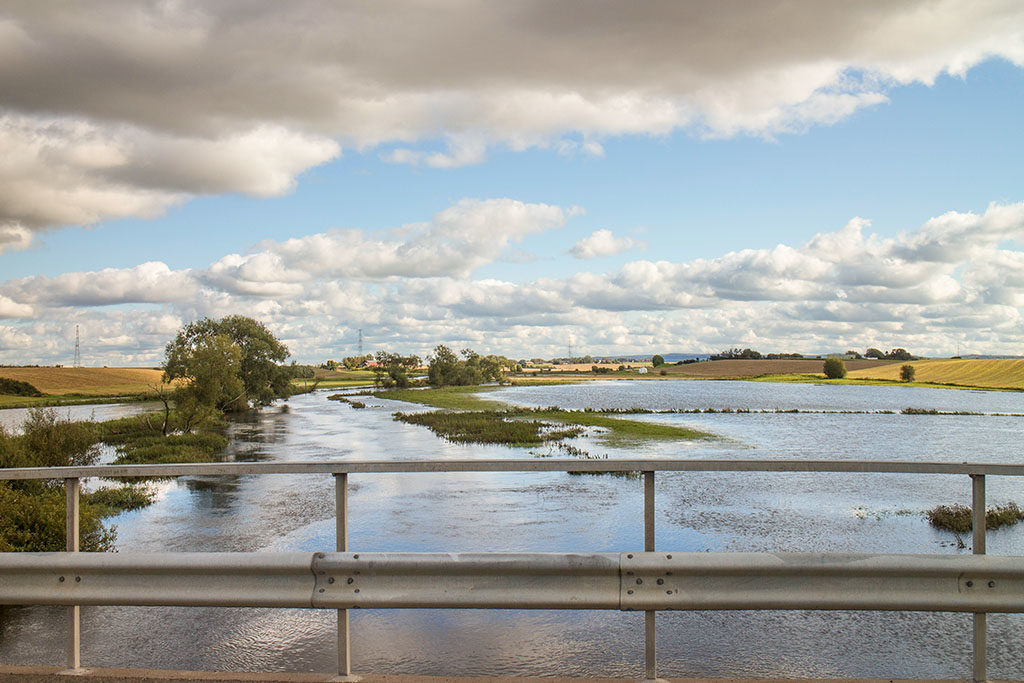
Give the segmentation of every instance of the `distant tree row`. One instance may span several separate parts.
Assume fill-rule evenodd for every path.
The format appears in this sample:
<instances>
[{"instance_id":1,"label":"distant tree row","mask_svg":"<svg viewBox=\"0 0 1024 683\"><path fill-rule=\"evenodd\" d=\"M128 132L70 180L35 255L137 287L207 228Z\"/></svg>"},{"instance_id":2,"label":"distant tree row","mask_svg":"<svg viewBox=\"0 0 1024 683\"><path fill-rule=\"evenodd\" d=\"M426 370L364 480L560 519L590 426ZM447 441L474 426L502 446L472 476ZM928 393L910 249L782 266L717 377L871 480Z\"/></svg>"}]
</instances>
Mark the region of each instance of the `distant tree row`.
<instances>
[{"instance_id":1,"label":"distant tree row","mask_svg":"<svg viewBox=\"0 0 1024 683\"><path fill-rule=\"evenodd\" d=\"M757 360L763 358L762 354L757 351L747 348L742 349L734 348L710 356L709 360L729 360L734 359Z\"/></svg>"},{"instance_id":2,"label":"distant tree row","mask_svg":"<svg viewBox=\"0 0 1024 683\"><path fill-rule=\"evenodd\" d=\"M895 348L886 353L876 348L868 348L863 357L868 358L890 360L898 360L903 361L912 360L913 356L904 348Z\"/></svg>"}]
</instances>

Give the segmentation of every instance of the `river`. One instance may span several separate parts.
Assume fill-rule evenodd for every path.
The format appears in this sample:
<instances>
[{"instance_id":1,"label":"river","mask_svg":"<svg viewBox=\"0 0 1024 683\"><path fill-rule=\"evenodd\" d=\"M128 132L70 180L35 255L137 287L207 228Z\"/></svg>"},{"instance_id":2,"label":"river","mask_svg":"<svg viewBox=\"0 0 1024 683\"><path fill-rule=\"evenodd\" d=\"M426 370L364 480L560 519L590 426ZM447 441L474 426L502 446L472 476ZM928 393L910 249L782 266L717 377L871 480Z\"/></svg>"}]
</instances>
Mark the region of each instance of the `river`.
<instances>
[{"instance_id":1,"label":"river","mask_svg":"<svg viewBox=\"0 0 1024 683\"><path fill-rule=\"evenodd\" d=\"M522 405L672 409L896 411L836 413L718 413L642 415L639 419L696 427L721 436L716 440L609 448L595 432L572 442L595 456L658 458L883 459L1022 463L1023 418L990 413L1024 413L1024 394L906 388L695 381L626 382L501 389L487 397ZM968 477L757 473L663 473L657 483L657 547L677 551L788 551L961 553L952 534L933 530L920 512L940 503L970 503ZM636 479L556 473L457 473L447 475L350 475L350 548L355 551L624 551L642 548L642 486ZM660 676L962 678L971 672L971 616L918 613L744 612L660 613L657 621ZM640 613L456 610L352 611L353 670L392 674L638 676L643 672L643 618ZM82 608L83 665L231 670L328 671L335 665L333 611L182 608L93 608ZM190 477L160 484L155 505L114 518L120 551L331 550L334 542L334 484L330 476ZM532 457L528 449L448 444L420 426L393 422L391 412L412 406L370 397L363 411L330 400L320 391L232 423L228 460L321 460L507 458ZM61 664L63 657L63 608L6 608L0 617L0 661L12 664ZM1024 619L1016 615L989 616L990 677L1016 677L1024 668ZM989 553L1024 555L1024 525L989 533ZM989 476L989 503L1024 502L1024 480ZM902 415L905 407L987 413L983 415Z\"/></svg>"}]
</instances>

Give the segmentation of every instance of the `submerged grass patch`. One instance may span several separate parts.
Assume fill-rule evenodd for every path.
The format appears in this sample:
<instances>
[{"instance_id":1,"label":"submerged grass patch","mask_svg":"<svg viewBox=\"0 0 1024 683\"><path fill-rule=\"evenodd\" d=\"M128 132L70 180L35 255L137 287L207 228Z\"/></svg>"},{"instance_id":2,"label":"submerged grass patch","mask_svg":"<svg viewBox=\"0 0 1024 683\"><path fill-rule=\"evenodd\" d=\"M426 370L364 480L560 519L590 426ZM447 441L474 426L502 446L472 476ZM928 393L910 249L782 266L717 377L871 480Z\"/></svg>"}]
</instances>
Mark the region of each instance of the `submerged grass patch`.
<instances>
[{"instance_id":1,"label":"submerged grass patch","mask_svg":"<svg viewBox=\"0 0 1024 683\"><path fill-rule=\"evenodd\" d=\"M579 428L572 429L550 430L551 425L538 420L517 419L513 414L501 411L437 412L415 413L395 413L395 419L403 422L425 426L439 436L453 442L462 443L500 444L511 446L533 446L549 441L555 441L579 435L583 430Z\"/></svg>"},{"instance_id":2,"label":"submerged grass patch","mask_svg":"<svg viewBox=\"0 0 1024 683\"><path fill-rule=\"evenodd\" d=\"M549 408L529 413L540 418L568 424L606 428L609 431L603 435L603 440L611 445L628 444L650 439L690 440L716 438L712 434L689 428L614 417L588 411L565 410L558 408Z\"/></svg>"},{"instance_id":3,"label":"submerged grass patch","mask_svg":"<svg viewBox=\"0 0 1024 683\"><path fill-rule=\"evenodd\" d=\"M376 392L372 394L378 398L387 399L419 404L442 409L467 411L492 410L508 408L504 403L480 398L475 394L498 390L499 386L453 386L451 387L420 389L402 389Z\"/></svg>"},{"instance_id":4,"label":"submerged grass patch","mask_svg":"<svg viewBox=\"0 0 1024 683\"><path fill-rule=\"evenodd\" d=\"M973 525L971 508L963 505L938 505L925 513L932 527L957 533L966 533L972 531ZM1012 502L1005 505L993 507L986 510L986 529L996 529L1006 526L1011 526L1024 520L1024 510Z\"/></svg>"}]
</instances>

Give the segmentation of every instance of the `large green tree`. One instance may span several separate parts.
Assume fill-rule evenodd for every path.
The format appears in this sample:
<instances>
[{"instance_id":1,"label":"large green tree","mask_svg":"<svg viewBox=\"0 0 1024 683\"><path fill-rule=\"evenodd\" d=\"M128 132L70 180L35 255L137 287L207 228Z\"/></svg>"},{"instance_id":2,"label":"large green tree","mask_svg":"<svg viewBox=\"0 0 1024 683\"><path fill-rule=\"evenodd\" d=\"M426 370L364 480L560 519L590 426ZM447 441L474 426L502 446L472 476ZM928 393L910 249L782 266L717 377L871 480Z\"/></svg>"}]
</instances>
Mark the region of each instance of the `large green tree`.
<instances>
[{"instance_id":1,"label":"large green tree","mask_svg":"<svg viewBox=\"0 0 1024 683\"><path fill-rule=\"evenodd\" d=\"M186 380L177 397L180 406L196 409L207 408L222 411L237 411L269 405L275 398L289 395L290 371L282 364L289 354L288 349L260 322L244 316L232 315L218 320L204 319L185 325L165 349L164 381Z\"/></svg>"}]
</instances>

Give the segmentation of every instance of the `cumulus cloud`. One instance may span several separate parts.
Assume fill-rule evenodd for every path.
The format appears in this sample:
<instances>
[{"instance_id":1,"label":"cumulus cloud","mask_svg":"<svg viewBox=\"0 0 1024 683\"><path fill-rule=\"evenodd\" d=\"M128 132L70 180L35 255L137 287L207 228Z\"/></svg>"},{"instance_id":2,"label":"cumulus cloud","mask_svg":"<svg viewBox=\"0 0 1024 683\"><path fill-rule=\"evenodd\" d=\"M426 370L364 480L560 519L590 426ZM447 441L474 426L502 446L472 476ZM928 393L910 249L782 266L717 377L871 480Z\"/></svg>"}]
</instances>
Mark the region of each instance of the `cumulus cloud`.
<instances>
[{"instance_id":1,"label":"cumulus cloud","mask_svg":"<svg viewBox=\"0 0 1024 683\"><path fill-rule=\"evenodd\" d=\"M804 244L732 252L717 258L681 262L634 260L609 273L579 272L565 278L540 278L530 281L472 278L475 267L496 261L517 240L562 226L578 209L497 199L460 201L426 221L379 232L343 230L260 244L250 253L226 255L206 268L176 271L157 261L129 268L14 279L0 284L0 350L17 362L66 362L68 321L88 328L94 363L158 362L162 347L184 321L243 312L264 321L287 342L302 361L352 354L358 329L365 329L369 346L423 354L438 342L509 354L562 354L569 335L594 354L632 352L646 346L689 351L714 351L738 345L799 352L902 346L918 353L948 353L951 338L978 352L1014 353L1024 344L1024 252L1014 246L1024 243L1024 204L992 205L983 213L949 212L892 238L871 234L869 221L858 217L836 230L819 232Z\"/></svg>"},{"instance_id":2,"label":"cumulus cloud","mask_svg":"<svg viewBox=\"0 0 1024 683\"><path fill-rule=\"evenodd\" d=\"M233 292L279 296L299 291L294 285L313 276L354 280L380 280L398 277L468 277L476 268L499 259L510 245L528 236L562 226L579 209L540 204L529 204L510 199L464 200L436 214L429 222L403 226L390 231L336 230L278 242L262 242L256 253L244 256L231 255L214 264L207 276L207 281Z\"/></svg>"},{"instance_id":3,"label":"cumulus cloud","mask_svg":"<svg viewBox=\"0 0 1024 683\"><path fill-rule=\"evenodd\" d=\"M167 265L161 262L148 262L132 268L122 269L109 268L93 272L66 273L55 277L35 276L16 279L0 284L0 292L18 302L26 304L43 304L54 307L69 306L83 306L87 307L131 303L168 303L185 301L196 292L196 285L190 271L171 271Z\"/></svg>"},{"instance_id":4,"label":"cumulus cloud","mask_svg":"<svg viewBox=\"0 0 1024 683\"><path fill-rule=\"evenodd\" d=\"M571 248L570 252L576 259L590 259L617 254L635 248L646 248L645 244L628 237L624 238L615 238L611 230L605 229L600 229L578 242Z\"/></svg>"},{"instance_id":5,"label":"cumulus cloud","mask_svg":"<svg viewBox=\"0 0 1024 683\"><path fill-rule=\"evenodd\" d=\"M199 194L240 192L261 197L288 192L303 171L337 157L345 147L362 151L381 145L384 160L443 168L481 162L490 146L603 154L602 138L631 134L662 134L681 129L712 137L739 135L772 136L834 122L887 99L894 86L916 82L930 84L942 73L962 75L980 61L997 56L1024 65L1023 5L1009 0L824 3L820 2L620 3L459 0L448 4L382 0L369 6L316 1L224 3L96 1L63 6L58 16L43 4L15 3L0 10L0 249L22 248L31 232L55 226L89 224L115 217L150 217Z\"/></svg>"}]
</instances>

